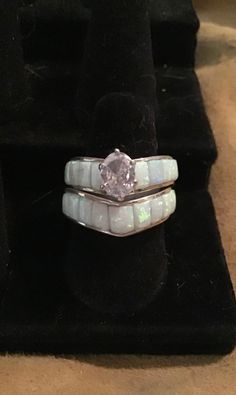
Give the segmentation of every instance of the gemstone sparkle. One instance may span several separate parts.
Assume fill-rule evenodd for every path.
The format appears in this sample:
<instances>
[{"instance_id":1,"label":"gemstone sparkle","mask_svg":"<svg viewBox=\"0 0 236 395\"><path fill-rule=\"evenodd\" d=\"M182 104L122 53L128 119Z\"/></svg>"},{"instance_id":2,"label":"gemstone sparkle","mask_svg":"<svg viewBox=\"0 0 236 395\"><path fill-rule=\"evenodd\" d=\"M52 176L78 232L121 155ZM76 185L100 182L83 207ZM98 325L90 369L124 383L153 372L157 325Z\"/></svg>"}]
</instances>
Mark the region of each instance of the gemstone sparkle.
<instances>
[{"instance_id":1,"label":"gemstone sparkle","mask_svg":"<svg viewBox=\"0 0 236 395\"><path fill-rule=\"evenodd\" d=\"M115 151L106 157L100 166L100 170L103 183L101 187L108 195L119 200L123 200L125 197L127 195L134 190L135 178L135 166L133 162L129 156L122 152L117 149Z\"/></svg>"}]
</instances>

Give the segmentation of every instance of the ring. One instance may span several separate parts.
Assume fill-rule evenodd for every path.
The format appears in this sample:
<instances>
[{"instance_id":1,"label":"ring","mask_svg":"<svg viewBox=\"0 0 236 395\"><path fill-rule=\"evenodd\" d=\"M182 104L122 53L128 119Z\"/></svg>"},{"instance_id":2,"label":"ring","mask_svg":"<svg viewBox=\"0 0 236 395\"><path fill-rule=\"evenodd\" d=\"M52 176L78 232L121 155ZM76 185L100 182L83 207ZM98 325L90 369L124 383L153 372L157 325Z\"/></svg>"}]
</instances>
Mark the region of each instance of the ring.
<instances>
[{"instance_id":1,"label":"ring","mask_svg":"<svg viewBox=\"0 0 236 395\"><path fill-rule=\"evenodd\" d=\"M66 164L65 171L65 182L67 185L82 191L93 193L100 195L106 195L110 198L120 201L140 196L140 192L152 193L165 187L169 186L175 182L178 177L178 168L176 160L169 156L155 156L135 159L133 160L127 155L116 148L113 152L104 159L98 158L82 157L74 158Z\"/></svg>"},{"instance_id":2,"label":"ring","mask_svg":"<svg viewBox=\"0 0 236 395\"><path fill-rule=\"evenodd\" d=\"M63 196L62 210L65 215L77 223L100 232L119 237L129 236L153 227L167 220L171 214L175 211L176 205L176 196L174 190L168 188L162 191L136 199L121 202L112 200L91 194L92 193L83 192L73 189L67 189Z\"/></svg>"}]
</instances>

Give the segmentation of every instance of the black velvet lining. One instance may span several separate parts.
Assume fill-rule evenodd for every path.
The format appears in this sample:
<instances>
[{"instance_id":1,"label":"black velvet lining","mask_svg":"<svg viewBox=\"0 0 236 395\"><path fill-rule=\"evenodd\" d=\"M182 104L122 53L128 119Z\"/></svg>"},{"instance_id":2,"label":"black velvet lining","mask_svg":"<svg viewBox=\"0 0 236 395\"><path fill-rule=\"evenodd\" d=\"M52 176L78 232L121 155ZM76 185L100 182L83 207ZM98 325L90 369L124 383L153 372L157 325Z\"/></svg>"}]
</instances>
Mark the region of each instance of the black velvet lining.
<instances>
[{"instance_id":1,"label":"black velvet lining","mask_svg":"<svg viewBox=\"0 0 236 395\"><path fill-rule=\"evenodd\" d=\"M0 131L0 149L3 179L0 190L0 284L1 288L0 329L0 350L63 353L70 352L227 353L235 345L236 319L235 300L218 232L211 200L206 190L210 169L216 157L215 143L204 108L198 82L193 70L186 67L193 66L198 22L190 1L183 1L180 7L171 2L162 2L152 10L152 34L155 63L163 66L157 68L157 103L155 95L150 43L146 36L147 21L138 29L142 20L140 12L147 2L132 1L138 6L133 29L124 23L116 42L127 43L126 59L129 70L125 73L125 64L120 46L114 47L117 58L103 59L110 52L90 44L90 51L85 50L85 75L79 79L76 63L82 56L89 13L79 5L75 14L73 7L62 13L56 0L52 6L35 4L37 11L32 19L31 8L21 8L25 68L27 76L24 80L24 64L18 36L15 43L8 38L16 31L16 1L6 9L10 19L3 27L3 35L10 46L3 49L9 56L3 66L9 73L8 78L20 93L15 95L17 106L8 106L8 89L3 90L3 106ZM117 250L114 265L109 267L109 255L105 253L107 238L71 224L61 213L61 198L63 190L63 170L65 162L73 156L93 152L106 154L113 144L123 145L133 157L156 152L156 136L154 132L154 107L158 140L158 153L171 154L178 160L180 168L180 180L177 184L178 194L177 212L165 226L122 240L111 239L108 250L110 254ZM138 30L137 53L132 53L132 43ZM77 48L72 44L71 35L78 37ZM106 48L114 49L109 39L103 43ZM111 75L106 72L107 65L114 65ZM126 3L131 16L132 2ZM73 105L80 80L76 106ZM81 109L90 116L81 117ZM129 146L129 134L135 138ZM143 83L139 80L140 74L144 74ZM107 37L117 38L114 32ZM110 23L111 30L118 25ZM166 263L167 259L169 263L167 276ZM98 61L104 68L98 68ZM68 35L61 36L66 30Z\"/></svg>"},{"instance_id":2,"label":"black velvet lining","mask_svg":"<svg viewBox=\"0 0 236 395\"><path fill-rule=\"evenodd\" d=\"M156 85L151 43L149 14L148 16L149 0L141 1L132 0L128 3L122 0L118 2L102 0L94 2L79 79L75 110L79 126L84 132L86 154L103 158L117 146L133 158L155 155L157 151L157 135L155 127ZM150 303L163 286L163 281L167 271L167 260L165 252L165 243L162 224L150 234L122 240L112 238L108 241L106 236L98 235L93 232L81 232L76 227L70 226L70 241L65 263L71 289L78 299L97 311L114 315L125 314L139 310ZM83 242L78 246L78 241L82 236ZM78 265L78 256L84 257ZM144 253L148 250L149 254Z\"/></svg>"},{"instance_id":3,"label":"black velvet lining","mask_svg":"<svg viewBox=\"0 0 236 395\"><path fill-rule=\"evenodd\" d=\"M176 213L165 226L167 247L169 262L167 283L161 294L145 309L135 314L118 318L91 311L75 299L68 288L64 273L64 256L68 247L68 222L60 213L61 193L56 191L29 206L27 203L22 209L18 230L18 242L16 248L16 258L9 289L5 297L1 313L0 336L0 350L33 352L71 353L84 352L187 353L225 353L232 350L235 340L235 301L220 241L211 200L207 192L178 192L178 205ZM80 246L85 237L85 233L78 241ZM150 230L146 235L150 234L155 230Z\"/></svg>"},{"instance_id":4,"label":"black velvet lining","mask_svg":"<svg viewBox=\"0 0 236 395\"><path fill-rule=\"evenodd\" d=\"M27 100L27 83L25 79L24 70L23 52L21 47L20 34L17 21L17 7L16 0L9 1L3 0L0 4L0 54L1 58L0 71L0 79L1 83L0 96L0 124L12 120L14 117L19 116L26 104Z\"/></svg>"},{"instance_id":5,"label":"black velvet lining","mask_svg":"<svg viewBox=\"0 0 236 395\"><path fill-rule=\"evenodd\" d=\"M67 4L63 4L57 0L47 2L36 2L28 4L24 1L19 1L19 14L23 38L23 46L25 57L29 63L43 59L59 60L60 59L81 59L83 54L84 42L86 37L90 15L89 2L82 2L78 0L72 0ZM199 27L199 22L190 0L175 1L169 0L160 0L158 1L152 1L150 14L153 51L154 60L155 64L161 66L165 64L182 67L190 66L194 66L194 57L196 45L196 33Z\"/></svg>"},{"instance_id":6,"label":"black velvet lining","mask_svg":"<svg viewBox=\"0 0 236 395\"><path fill-rule=\"evenodd\" d=\"M16 123L12 122L0 127L0 154L8 154L10 149L19 158L33 149L42 155L57 151L65 161L71 157L84 154L86 150L85 141L83 130L79 130L73 110L73 102L76 91L76 78L74 66L70 64L64 65L45 62L30 65L30 71L28 75L31 88L31 105L27 114L27 120ZM166 68L158 68L156 72L157 86L157 99L159 106L159 113L156 120L156 126L158 133L158 139L159 153L164 154L168 153L178 159L180 174L178 184L186 188L201 188L207 186L210 168L216 157L216 148L212 132L206 115L198 82L194 71L189 69L170 67ZM120 118L125 115L121 113Z\"/></svg>"},{"instance_id":7,"label":"black velvet lining","mask_svg":"<svg viewBox=\"0 0 236 395\"><path fill-rule=\"evenodd\" d=\"M131 316L117 320L100 313L95 313L76 301L69 290L64 270L64 259L70 237L68 231L70 224L61 214L61 197L63 186L63 167L68 158L77 153L78 145L72 148L69 144L58 143L58 136L49 141L39 135L38 147L31 133L28 142L24 147L6 139L1 148L3 170L5 202L12 271L10 283L4 287L6 294L2 304L1 316L2 350L17 350L47 352L95 352L205 353L227 353L233 348L235 337L235 316L234 295L225 262L212 207L208 194L194 185L186 178L186 184L177 182L178 192L178 210L175 216L166 227L167 254L170 264L168 270L167 285L154 303L137 315L136 322ZM198 86L193 72L186 70L185 78L176 80L185 83L189 80L188 89L195 89L193 95L197 104ZM194 129L190 129L189 140L182 138L195 156L196 164L195 170L199 169L203 157L196 155L196 143L193 148ZM211 151L206 141L213 141L205 131L210 129L199 126L195 133L201 132L202 136L199 142L205 142L205 158ZM8 257L8 246L2 249L1 268L5 271ZM178 119L172 127L173 133L169 138L170 146L172 141L181 130ZM162 110L166 107L160 103L160 118L159 135L163 136L162 129L165 125ZM87 231L76 227L79 243L86 238ZM187 124L190 114L187 110L183 115L181 126ZM4 223L1 222L1 235L6 233ZM195 105L195 114L199 111L199 106ZM182 170L183 174L188 170L186 165ZM214 159L209 155L209 163ZM56 149L52 150L54 140ZM183 193L187 187L190 192ZM183 85L181 92L186 93ZM164 69L164 75L170 71ZM171 69L172 76L175 69Z\"/></svg>"}]
</instances>

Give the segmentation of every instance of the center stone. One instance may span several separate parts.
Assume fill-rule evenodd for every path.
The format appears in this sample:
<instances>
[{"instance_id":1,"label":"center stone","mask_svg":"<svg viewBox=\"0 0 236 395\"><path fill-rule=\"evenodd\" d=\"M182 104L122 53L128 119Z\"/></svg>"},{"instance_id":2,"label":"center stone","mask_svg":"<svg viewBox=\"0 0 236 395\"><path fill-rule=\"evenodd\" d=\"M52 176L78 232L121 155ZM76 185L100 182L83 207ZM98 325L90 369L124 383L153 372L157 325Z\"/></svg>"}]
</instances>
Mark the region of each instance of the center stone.
<instances>
[{"instance_id":1,"label":"center stone","mask_svg":"<svg viewBox=\"0 0 236 395\"><path fill-rule=\"evenodd\" d=\"M134 164L130 157L117 149L103 160L100 166L100 170L102 179L103 180L102 189L109 195L120 200L124 199L125 196L134 190L135 177L135 173Z\"/></svg>"}]
</instances>

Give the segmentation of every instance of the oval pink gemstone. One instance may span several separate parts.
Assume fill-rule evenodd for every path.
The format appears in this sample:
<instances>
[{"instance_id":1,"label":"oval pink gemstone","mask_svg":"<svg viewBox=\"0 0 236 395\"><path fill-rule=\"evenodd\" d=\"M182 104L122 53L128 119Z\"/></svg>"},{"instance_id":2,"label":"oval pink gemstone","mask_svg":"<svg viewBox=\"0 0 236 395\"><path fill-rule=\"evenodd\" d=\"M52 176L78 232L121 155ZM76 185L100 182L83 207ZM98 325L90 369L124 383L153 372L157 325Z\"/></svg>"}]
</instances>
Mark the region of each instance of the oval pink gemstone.
<instances>
[{"instance_id":1,"label":"oval pink gemstone","mask_svg":"<svg viewBox=\"0 0 236 395\"><path fill-rule=\"evenodd\" d=\"M134 166L130 157L124 153L117 151L115 151L108 156L101 164L101 175L103 182L103 190L109 195L113 197L118 199L122 199L128 194L133 191L134 187L135 173Z\"/></svg>"}]
</instances>

